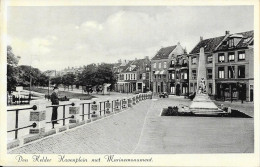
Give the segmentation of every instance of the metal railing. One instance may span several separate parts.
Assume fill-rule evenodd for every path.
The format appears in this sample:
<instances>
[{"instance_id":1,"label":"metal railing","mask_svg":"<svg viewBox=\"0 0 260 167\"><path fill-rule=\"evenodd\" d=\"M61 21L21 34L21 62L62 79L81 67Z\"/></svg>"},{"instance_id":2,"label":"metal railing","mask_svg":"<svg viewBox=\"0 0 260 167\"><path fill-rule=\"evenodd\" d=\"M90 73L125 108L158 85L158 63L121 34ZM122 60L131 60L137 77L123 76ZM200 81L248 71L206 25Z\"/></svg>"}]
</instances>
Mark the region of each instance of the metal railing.
<instances>
[{"instance_id":1,"label":"metal railing","mask_svg":"<svg viewBox=\"0 0 260 167\"><path fill-rule=\"evenodd\" d=\"M63 120L63 126L65 126L65 120L70 118L74 118L73 114L71 117L66 117L65 107L67 106L71 106L69 105L73 106L76 104L72 103L69 103L71 104L67 104L55 105L46 106L46 108L61 107L62 105L63 109L63 118L49 121L45 123L50 123L58 121Z\"/></svg>"},{"instance_id":2,"label":"metal railing","mask_svg":"<svg viewBox=\"0 0 260 167\"><path fill-rule=\"evenodd\" d=\"M18 137L18 132L19 130L31 127L36 127L37 125L38 124L34 123L33 124L22 127L18 127L19 119L19 111L24 110L29 110L31 109L36 110L37 108L37 107L35 104L34 106L27 108L11 109L7 110L7 112L10 112L15 111L16 114L15 119L15 129L14 129L7 131L7 133L12 132L14 131L15 133L15 139L19 138Z\"/></svg>"}]
</instances>

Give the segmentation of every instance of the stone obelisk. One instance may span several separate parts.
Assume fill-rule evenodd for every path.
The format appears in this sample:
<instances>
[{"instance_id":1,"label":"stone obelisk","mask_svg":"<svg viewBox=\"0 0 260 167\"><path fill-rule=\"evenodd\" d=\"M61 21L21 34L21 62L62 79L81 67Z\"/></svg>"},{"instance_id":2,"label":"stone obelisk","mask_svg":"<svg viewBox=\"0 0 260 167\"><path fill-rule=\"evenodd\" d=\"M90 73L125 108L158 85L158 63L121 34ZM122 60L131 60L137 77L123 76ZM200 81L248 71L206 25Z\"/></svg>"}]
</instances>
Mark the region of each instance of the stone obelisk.
<instances>
[{"instance_id":1,"label":"stone obelisk","mask_svg":"<svg viewBox=\"0 0 260 167\"><path fill-rule=\"evenodd\" d=\"M197 88L196 95L192 102L190 106L190 111L194 113L194 114L209 115L216 115L223 112L223 111L218 108L215 104L216 103L212 102L208 95L207 90L207 83L206 64L206 60L203 46L202 48L200 48L199 60L197 72L198 73L197 78Z\"/></svg>"}]
</instances>

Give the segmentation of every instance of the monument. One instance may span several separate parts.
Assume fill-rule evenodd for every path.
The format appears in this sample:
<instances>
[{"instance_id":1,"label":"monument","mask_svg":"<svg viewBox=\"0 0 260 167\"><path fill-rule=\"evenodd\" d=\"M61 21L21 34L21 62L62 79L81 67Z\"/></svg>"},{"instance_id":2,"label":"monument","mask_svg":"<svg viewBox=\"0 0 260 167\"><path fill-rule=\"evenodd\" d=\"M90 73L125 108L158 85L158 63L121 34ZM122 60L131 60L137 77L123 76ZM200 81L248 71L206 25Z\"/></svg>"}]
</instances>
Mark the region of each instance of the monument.
<instances>
[{"instance_id":1,"label":"monument","mask_svg":"<svg viewBox=\"0 0 260 167\"><path fill-rule=\"evenodd\" d=\"M198 67L197 85L198 85L195 98L193 100L189 108L191 110L189 111L193 113L196 115L217 115L223 113L224 113L224 111L218 108L215 104L209 97L207 91L207 86L206 88L207 83L206 68L205 63L205 58L204 47L200 48L199 60Z\"/></svg>"}]
</instances>

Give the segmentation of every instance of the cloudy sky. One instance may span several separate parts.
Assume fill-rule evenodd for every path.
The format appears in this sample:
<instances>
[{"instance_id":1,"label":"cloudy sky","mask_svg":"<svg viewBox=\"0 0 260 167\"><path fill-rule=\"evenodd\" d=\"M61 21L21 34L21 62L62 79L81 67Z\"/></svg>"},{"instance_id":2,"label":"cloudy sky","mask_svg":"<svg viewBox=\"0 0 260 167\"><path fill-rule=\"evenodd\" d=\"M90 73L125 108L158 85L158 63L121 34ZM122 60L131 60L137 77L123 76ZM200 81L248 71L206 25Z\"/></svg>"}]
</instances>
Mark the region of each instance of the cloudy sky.
<instances>
[{"instance_id":1,"label":"cloudy sky","mask_svg":"<svg viewBox=\"0 0 260 167\"><path fill-rule=\"evenodd\" d=\"M227 29L232 33L253 30L253 7L247 6L189 7L120 7L116 6L104 7L89 7L8 7L7 25L8 33L8 44L12 46L15 54L21 57L19 64L31 65L42 70L59 70L69 66L74 67L85 65L92 63L108 62L110 63L115 62L119 59L127 59L142 58L146 56L152 58L159 49L163 47L174 45L179 41L184 48L186 46L188 53L198 42L201 35L204 39L224 35Z\"/></svg>"}]
</instances>

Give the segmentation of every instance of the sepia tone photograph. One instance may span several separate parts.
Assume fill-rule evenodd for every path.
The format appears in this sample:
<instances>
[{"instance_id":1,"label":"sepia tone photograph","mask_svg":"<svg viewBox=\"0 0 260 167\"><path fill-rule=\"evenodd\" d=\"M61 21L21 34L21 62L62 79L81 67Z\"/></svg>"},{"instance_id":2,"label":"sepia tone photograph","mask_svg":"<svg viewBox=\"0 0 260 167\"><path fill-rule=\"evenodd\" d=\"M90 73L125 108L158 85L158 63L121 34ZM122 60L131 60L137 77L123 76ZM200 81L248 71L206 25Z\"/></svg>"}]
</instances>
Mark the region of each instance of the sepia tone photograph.
<instances>
[{"instance_id":1,"label":"sepia tone photograph","mask_svg":"<svg viewBox=\"0 0 260 167\"><path fill-rule=\"evenodd\" d=\"M255 109L254 104L257 94L255 88L260 84L254 79L256 58L254 47L256 29L254 23L255 5L249 5L198 5L194 6L188 5L133 6L129 5L66 5L46 6L6 5L6 35L4 48L6 52L6 88L1 95L6 97L6 145L4 145L7 155L16 155L14 161L19 162L29 162L23 155L33 154L33 162L49 160L40 156L46 154L58 154L57 161L72 162L76 159L66 159L66 155L79 154L107 154L103 157L105 162L138 162L152 162L155 154L165 155L228 154L256 154L255 135ZM149 155L144 158L121 158L118 154ZM88 160L83 158L76 161L83 162Z\"/></svg>"}]
</instances>

